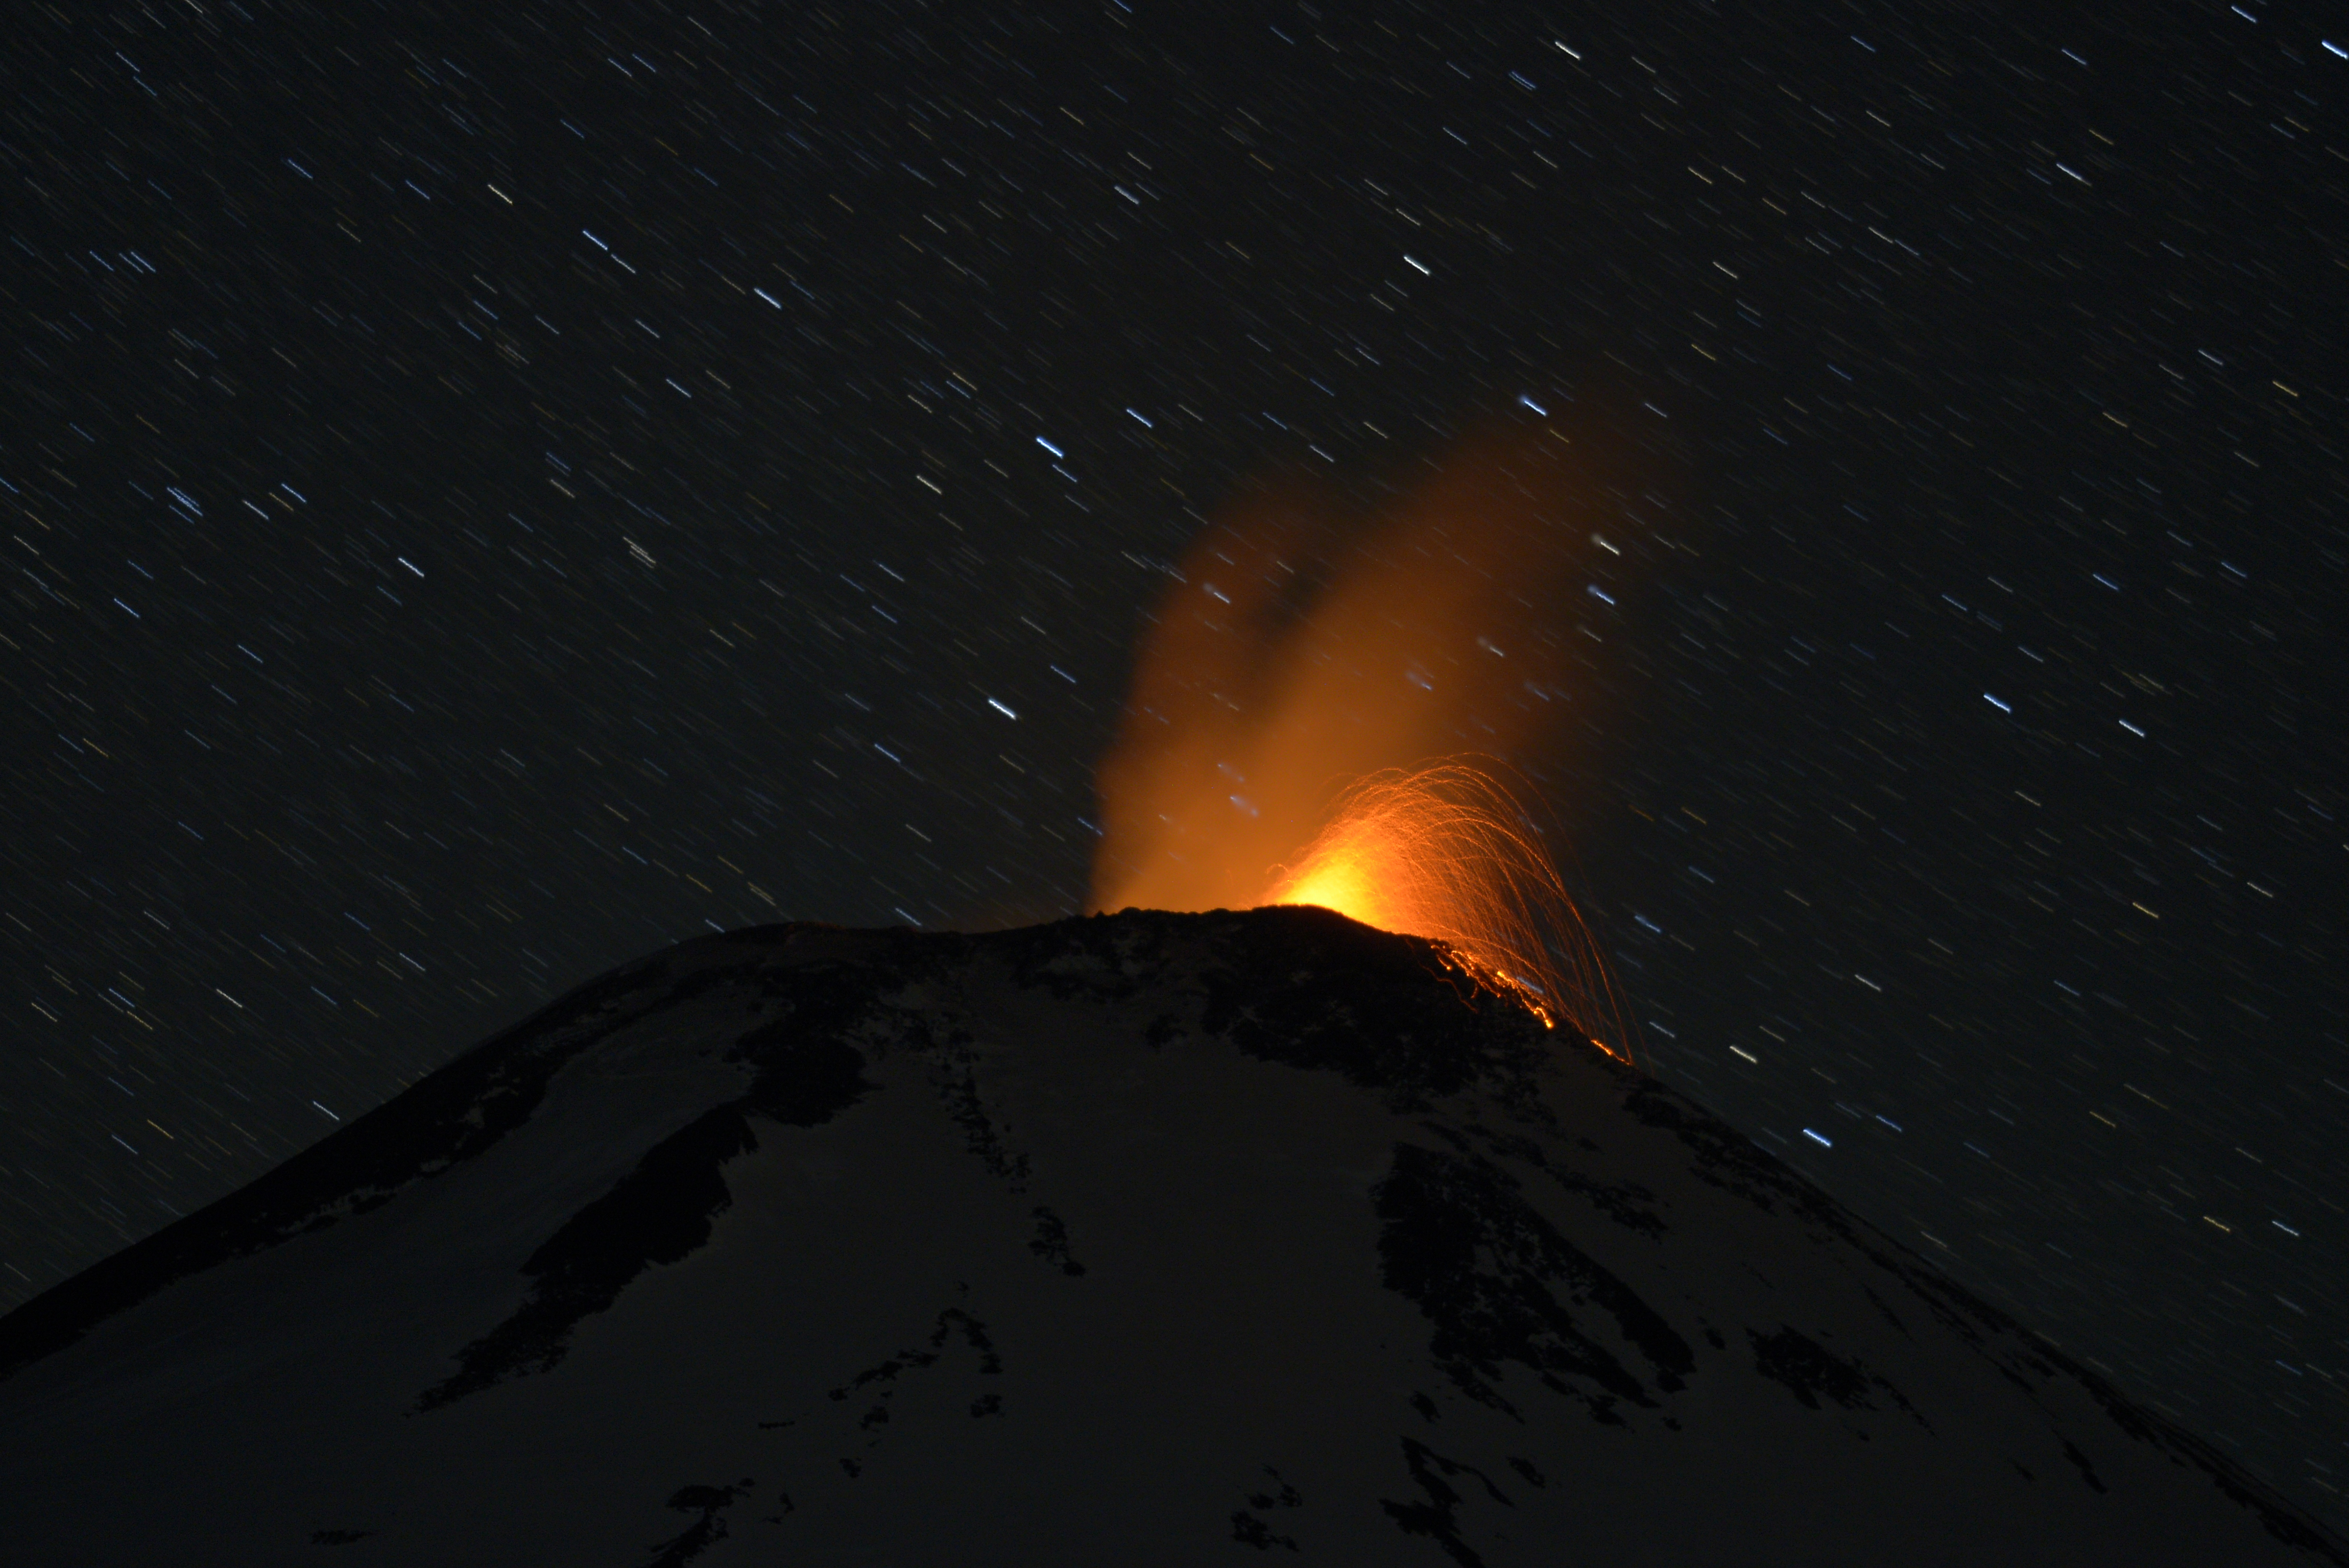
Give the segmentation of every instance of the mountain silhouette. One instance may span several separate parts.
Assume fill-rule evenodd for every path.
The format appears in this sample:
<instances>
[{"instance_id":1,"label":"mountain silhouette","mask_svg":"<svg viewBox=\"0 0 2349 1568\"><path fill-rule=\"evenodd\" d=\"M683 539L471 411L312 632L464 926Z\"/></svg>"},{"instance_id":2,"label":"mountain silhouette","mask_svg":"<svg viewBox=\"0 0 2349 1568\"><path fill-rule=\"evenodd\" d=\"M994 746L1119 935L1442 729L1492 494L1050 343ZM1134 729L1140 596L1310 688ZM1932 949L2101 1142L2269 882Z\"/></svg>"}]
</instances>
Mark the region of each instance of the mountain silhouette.
<instances>
[{"instance_id":1,"label":"mountain silhouette","mask_svg":"<svg viewBox=\"0 0 2349 1568\"><path fill-rule=\"evenodd\" d=\"M0 1556L24 1563L1183 1564L1296 1557L1340 1565L2349 1563L2342 1544L2218 1452L1973 1296L1696 1104L1473 985L1428 942L1294 908L1188 915L1134 911L979 936L776 926L689 941L584 985L254 1181L0 1318Z\"/></svg>"}]
</instances>

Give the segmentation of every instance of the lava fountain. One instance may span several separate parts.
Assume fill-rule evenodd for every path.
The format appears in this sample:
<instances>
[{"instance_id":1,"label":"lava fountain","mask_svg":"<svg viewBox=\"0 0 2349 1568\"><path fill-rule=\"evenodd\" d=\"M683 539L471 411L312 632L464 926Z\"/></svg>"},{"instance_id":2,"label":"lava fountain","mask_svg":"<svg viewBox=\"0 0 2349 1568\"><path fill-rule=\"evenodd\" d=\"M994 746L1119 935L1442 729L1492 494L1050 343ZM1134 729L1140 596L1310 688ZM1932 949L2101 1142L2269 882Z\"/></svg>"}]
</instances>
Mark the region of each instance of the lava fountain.
<instances>
[{"instance_id":1,"label":"lava fountain","mask_svg":"<svg viewBox=\"0 0 2349 1568\"><path fill-rule=\"evenodd\" d=\"M1608 1053L1629 1059L1628 1037L1612 975L1521 804L1497 776L1498 765L1479 759L1449 759L1410 769L1388 769L1359 780L1339 796L1330 822L1304 850L1294 868L1281 868L1262 903L1328 907L1365 923L1438 940L1456 966L1483 985L1516 996L1551 1027L1568 1022Z\"/></svg>"},{"instance_id":2,"label":"lava fountain","mask_svg":"<svg viewBox=\"0 0 2349 1568\"><path fill-rule=\"evenodd\" d=\"M1317 494L1278 487L1233 510L1197 540L1150 624L1117 740L1097 772L1104 832L1095 858L1092 907L1198 910L1316 903L1379 927L1436 939L1462 972L1628 1060L1630 1043L1609 973L1496 755L1549 735L1575 707L1573 584L1591 569L1590 530L1573 520L1591 488L1570 438L1548 423L1464 443L1418 488L1372 519L1348 518Z\"/></svg>"}]
</instances>

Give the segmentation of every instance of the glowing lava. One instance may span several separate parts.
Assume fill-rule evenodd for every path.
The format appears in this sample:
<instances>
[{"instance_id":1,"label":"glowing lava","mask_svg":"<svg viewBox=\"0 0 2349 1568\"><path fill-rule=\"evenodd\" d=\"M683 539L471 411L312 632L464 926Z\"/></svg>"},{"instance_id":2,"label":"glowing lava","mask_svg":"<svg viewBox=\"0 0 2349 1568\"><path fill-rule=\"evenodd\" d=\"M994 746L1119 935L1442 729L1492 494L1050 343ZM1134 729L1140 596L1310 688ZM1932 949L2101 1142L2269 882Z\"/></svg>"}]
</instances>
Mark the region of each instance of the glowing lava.
<instances>
[{"instance_id":1,"label":"glowing lava","mask_svg":"<svg viewBox=\"0 0 2349 1568\"><path fill-rule=\"evenodd\" d=\"M1454 759L1409 770L1391 769L1362 779L1339 798L1331 821L1268 889L1263 903L1319 905L1376 927L1438 940L1464 973L1495 990L1515 995L1549 1025L1577 1023L1599 1048L1629 1059L1628 1041L1609 970L1519 803L1486 768Z\"/></svg>"}]
</instances>

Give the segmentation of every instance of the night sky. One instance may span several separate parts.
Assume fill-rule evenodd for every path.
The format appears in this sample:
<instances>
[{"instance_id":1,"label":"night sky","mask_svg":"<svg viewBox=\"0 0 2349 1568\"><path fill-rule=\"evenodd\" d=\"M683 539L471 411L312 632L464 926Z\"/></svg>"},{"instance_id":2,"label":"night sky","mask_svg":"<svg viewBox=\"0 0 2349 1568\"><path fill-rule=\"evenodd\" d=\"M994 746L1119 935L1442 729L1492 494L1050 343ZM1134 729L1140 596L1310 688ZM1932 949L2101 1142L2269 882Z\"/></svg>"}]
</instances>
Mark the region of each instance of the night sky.
<instances>
[{"instance_id":1,"label":"night sky","mask_svg":"<svg viewBox=\"0 0 2349 1568\"><path fill-rule=\"evenodd\" d=\"M5 55L0 674L0 1307L216 1198L578 981L696 932L788 919L980 929L1084 908L1099 758L1113 735L1139 631L1202 526L1265 484L1312 483L1369 513L1478 429L1569 414L1616 474L1558 524L1621 550L1548 615L1577 651L1570 717L1525 756L1643 1031L1645 1062L1949 1271L2349 1528L2349 987L2344 987L2344 390L2349 59L2304 7L2147 0L2064 32L2038 6L1235 7L476 6L157 0L21 11Z\"/></svg>"}]
</instances>

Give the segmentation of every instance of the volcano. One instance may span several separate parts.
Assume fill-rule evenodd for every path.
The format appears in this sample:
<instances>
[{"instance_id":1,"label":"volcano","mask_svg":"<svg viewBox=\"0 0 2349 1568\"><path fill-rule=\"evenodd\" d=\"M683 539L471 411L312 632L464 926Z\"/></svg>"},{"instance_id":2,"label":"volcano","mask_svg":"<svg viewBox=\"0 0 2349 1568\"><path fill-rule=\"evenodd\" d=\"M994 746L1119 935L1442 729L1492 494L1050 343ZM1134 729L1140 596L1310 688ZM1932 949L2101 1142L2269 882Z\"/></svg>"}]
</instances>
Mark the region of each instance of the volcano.
<instances>
[{"instance_id":1,"label":"volcano","mask_svg":"<svg viewBox=\"0 0 2349 1568\"><path fill-rule=\"evenodd\" d=\"M2349 1563L2341 1544L2229 1460L1958 1286L1696 1104L1474 984L1432 944L1297 907L1195 914L1129 912L978 936L777 926L690 941L584 985L252 1183L0 1318L0 1542L24 1563L1172 1564L1298 1557L1335 1564Z\"/></svg>"}]
</instances>

